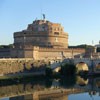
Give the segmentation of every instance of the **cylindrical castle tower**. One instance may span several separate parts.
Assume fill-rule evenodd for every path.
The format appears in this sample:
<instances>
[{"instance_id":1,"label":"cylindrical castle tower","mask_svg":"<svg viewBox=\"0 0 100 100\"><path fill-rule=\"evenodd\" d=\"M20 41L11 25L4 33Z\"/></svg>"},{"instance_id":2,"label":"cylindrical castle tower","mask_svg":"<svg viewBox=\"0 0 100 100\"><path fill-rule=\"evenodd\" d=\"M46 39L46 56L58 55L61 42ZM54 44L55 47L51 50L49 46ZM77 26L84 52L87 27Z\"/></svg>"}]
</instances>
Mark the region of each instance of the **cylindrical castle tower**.
<instances>
[{"instance_id":1,"label":"cylindrical castle tower","mask_svg":"<svg viewBox=\"0 0 100 100\"><path fill-rule=\"evenodd\" d=\"M65 33L63 27L60 25L62 24L54 23L44 20L36 20L34 21L33 22L33 23L28 25L27 29L20 32L15 32L14 35L14 44L15 48L22 48L26 46L31 46L29 47L34 46L44 47L57 48L68 48L68 33Z\"/></svg>"}]
</instances>

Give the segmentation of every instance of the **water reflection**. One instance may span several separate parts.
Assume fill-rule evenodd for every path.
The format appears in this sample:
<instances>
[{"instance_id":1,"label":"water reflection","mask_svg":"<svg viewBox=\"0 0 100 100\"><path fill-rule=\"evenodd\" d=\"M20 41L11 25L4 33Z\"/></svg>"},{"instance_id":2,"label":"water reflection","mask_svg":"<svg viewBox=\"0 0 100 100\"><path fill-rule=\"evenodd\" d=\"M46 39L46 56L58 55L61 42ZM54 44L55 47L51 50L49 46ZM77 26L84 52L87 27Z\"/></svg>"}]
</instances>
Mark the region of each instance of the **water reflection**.
<instances>
[{"instance_id":1,"label":"water reflection","mask_svg":"<svg viewBox=\"0 0 100 100\"><path fill-rule=\"evenodd\" d=\"M83 93L84 93L92 98L95 94L95 96L100 96L100 77L94 77L96 78L91 77L87 78L83 78L79 76L75 76L77 77L71 77L54 79L46 78L35 79L31 78L27 80L28 79L19 81L15 80L8 81L4 82L6 81L0 81L0 98L9 97L11 98L7 99L9 98L1 99L0 100L33 100L34 94L40 92L38 91L42 91L43 94L44 91L48 91L45 93L49 92L48 93L53 90L53 92L57 90L58 91L60 91L59 95L55 94L53 98L53 95L39 96L39 93L38 95L38 100L65 100L69 99L67 100L72 100L73 95L71 94L75 94L74 96L78 96L76 94L80 94L80 92L82 97ZM68 90L68 92L64 91L67 93L63 93L62 89ZM79 100L81 99L76 99ZM75 100L74 98L73 100Z\"/></svg>"},{"instance_id":2,"label":"water reflection","mask_svg":"<svg viewBox=\"0 0 100 100\"><path fill-rule=\"evenodd\" d=\"M88 84L89 80L90 79L86 79L79 77L81 76L77 76L76 84L78 84L80 86L86 86Z\"/></svg>"}]
</instances>

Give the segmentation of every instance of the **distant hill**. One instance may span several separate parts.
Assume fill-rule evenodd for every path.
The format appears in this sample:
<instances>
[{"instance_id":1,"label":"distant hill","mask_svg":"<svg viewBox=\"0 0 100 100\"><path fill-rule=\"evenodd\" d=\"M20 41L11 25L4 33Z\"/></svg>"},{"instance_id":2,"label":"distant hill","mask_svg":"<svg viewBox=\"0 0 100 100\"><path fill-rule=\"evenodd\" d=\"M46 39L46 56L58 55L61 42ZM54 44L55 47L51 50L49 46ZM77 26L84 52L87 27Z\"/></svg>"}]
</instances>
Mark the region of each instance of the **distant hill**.
<instances>
[{"instance_id":1,"label":"distant hill","mask_svg":"<svg viewBox=\"0 0 100 100\"><path fill-rule=\"evenodd\" d=\"M89 48L93 48L94 46L83 44L82 45L72 46L67 46L70 48L81 48L85 49Z\"/></svg>"}]
</instances>

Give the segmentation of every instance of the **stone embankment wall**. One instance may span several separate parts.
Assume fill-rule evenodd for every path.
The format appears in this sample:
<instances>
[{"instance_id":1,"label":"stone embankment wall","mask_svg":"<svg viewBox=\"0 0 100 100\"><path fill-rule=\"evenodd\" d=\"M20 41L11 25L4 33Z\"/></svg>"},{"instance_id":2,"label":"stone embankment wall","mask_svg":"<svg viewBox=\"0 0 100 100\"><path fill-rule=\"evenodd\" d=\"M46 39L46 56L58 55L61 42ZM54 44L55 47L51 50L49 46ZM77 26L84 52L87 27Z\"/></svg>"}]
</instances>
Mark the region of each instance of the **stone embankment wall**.
<instances>
[{"instance_id":1,"label":"stone embankment wall","mask_svg":"<svg viewBox=\"0 0 100 100\"><path fill-rule=\"evenodd\" d=\"M42 71L45 70L46 65L47 63L43 61L35 61L32 59L27 59L29 58L25 59L0 59L0 75L9 74L19 73L30 72Z\"/></svg>"}]
</instances>

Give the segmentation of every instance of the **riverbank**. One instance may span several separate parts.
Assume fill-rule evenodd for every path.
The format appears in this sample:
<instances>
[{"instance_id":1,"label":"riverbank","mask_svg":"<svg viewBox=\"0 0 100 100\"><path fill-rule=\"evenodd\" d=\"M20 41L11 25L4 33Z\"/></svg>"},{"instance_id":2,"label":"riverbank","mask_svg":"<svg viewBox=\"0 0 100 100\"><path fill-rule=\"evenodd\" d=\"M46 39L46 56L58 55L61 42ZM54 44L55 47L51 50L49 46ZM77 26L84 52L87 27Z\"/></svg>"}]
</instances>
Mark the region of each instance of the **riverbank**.
<instances>
[{"instance_id":1,"label":"riverbank","mask_svg":"<svg viewBox=\"0 0 100 100\"><path fill-rule=\"evenodd\" d=\"M21 79L29 77L36 77L45 76L45 72L36 72L32 73L21 73L11 74L0 76L0 80L6 80L17 79Z\"/></svg>"}]
</instances>

